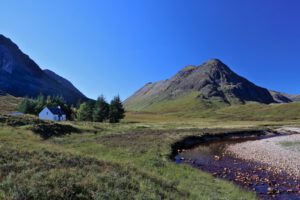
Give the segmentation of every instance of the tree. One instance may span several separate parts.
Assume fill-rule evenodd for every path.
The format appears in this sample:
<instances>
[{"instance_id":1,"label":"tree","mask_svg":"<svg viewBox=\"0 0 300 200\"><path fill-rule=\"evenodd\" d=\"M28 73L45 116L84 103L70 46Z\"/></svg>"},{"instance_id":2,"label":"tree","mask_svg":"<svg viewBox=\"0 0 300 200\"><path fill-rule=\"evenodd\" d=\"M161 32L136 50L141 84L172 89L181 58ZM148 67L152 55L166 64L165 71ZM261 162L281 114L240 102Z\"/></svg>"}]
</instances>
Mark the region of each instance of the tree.
<instances>
[{"instance_id":1,"label":"tree","mask_svg":"<svg viewBox=\"0 0 300 200\"><path fill-rule=\"evenodd\" d=\"M35 105L33 101L27 97L25 98L20 102L18 110L21 112L25 113L26 114L30 114L34 113L35 107Z\"/></svg>"},{"instance_id":2,"label":"tree","mask_svg":"<svg viewBox=\"0 0 300 200\"><path fill-rule=\"evenodd\" d=\"M119 121L125 117L125 111L123 107L123 105L121 101L119 96L117 96L111 101L110 105L109 116L109 122L112 123L116 123L121 122Z\"/></svg>"},{"instance_id":3,"label":"tree","mask_svg":"<svg viewBox=\"0 0 300 200\"><path fill-rule=\"evenodd\" d=\"M109 105L106 101L103 95L101 95L97 100L95 103L93 114L93 121L100 122L102 122L108 119L109 115Z\"/></svg>"},{"instance_id":4,"label":"tree","mask_svg":"<svg viewBox=\"0 0 300 200\"><path fill-rule=\"evenodd\" d=\"M93 116L94 102L90 101L88 102L82 103L79 108L77 112L77 116L78 120L83 121L91 121L93 120Z\"/></svg>"},{"instance_id":5,"label":"tree","mask_svg":"<svg viewBox=\"0 0 300 200\"><path fill-rule=\"evenodd\" d=\"M88 107L87 103L83 103L81 104L80 105L80 106L77 112L77 116L78 120L83 121L87 121L88 117L89 118L88 114L89 115L88 111Z\"/></svg>"},{"instance_id":6,"label":"tree","mask_svg":"<svg viewBox=\"0 0 300 200\"><path fill-rule=\"evenodd\" d=\"M44 95L41 94L33 101L35 105L34 108L34 113L32 114L37 114L42 111L42 110L44 107L46 103L46 101Z\"/></svg>"}]
</instances>

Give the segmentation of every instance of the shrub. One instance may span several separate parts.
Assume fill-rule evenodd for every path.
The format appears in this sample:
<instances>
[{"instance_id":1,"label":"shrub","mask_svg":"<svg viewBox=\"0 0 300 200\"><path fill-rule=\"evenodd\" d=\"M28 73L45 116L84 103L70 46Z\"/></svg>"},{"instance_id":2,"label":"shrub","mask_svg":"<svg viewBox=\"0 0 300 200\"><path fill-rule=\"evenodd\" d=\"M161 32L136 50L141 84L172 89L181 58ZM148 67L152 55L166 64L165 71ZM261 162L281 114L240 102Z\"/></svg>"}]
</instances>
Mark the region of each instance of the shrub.
<instances>
[{"instance_id":1,"label":"shrub","mask_svg":"<svg viewBox=\"0 0 300 200\"><path fill-rule=\"evenodd\" d=\"M78 129L70 125L59 124L55 123L39 123L41 124L37 124L32 127L32 131L37 134L39 134L42 138L47 139L53 136L60 136L73 133L78 133L82 132Z\"/></svg>"}]
</instances>

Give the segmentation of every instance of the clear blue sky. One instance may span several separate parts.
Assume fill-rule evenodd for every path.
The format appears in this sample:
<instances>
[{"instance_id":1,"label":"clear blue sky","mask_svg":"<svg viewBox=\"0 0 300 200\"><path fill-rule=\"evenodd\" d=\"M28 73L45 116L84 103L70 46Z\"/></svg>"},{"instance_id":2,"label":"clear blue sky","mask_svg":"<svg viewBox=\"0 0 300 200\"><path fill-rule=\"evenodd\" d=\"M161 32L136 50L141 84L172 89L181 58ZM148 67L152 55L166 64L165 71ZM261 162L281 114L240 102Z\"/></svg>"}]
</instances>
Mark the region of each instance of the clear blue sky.
<instances>
[{"instance_id":1,"label":"clear blue sky","mask_svg":"<svg viewBox=\"0 0 300 200\"><path fill-rule=\"evenodd\" d=\"M300 93L300 1L296 0L128 0L45 0L41 1L29 0L0 0L0 32L13 40L26 53L43 68L48 68L69 79L88 97L94 98L103 93L109 100L114 94L119 94L123 100L147 82L152 82L168 78L188 64L198 65L211 58L219 58L239 74L247 78L257 84L271 89L294 94Z\"/></svg>"}]
</instances>

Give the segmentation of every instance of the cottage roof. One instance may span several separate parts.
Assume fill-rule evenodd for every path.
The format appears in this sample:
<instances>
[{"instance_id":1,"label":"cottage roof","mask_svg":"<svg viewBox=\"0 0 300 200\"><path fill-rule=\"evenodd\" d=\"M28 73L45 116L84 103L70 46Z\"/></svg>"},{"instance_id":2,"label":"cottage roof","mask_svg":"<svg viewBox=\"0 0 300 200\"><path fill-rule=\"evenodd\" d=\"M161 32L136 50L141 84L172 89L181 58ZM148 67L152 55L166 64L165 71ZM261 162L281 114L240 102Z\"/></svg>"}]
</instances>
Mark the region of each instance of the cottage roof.
<instances>
[{"instance_id":1,"label":"cottage roof","mask_svg":"<svg viewBox=\"0 0 300 200\"><path fill-rule=\"evenodd\" d=\"M61 108L57 107L47 107L51 112L52 114L57 115L65 115L65 113Z\"/></svg>"}]
</instances>

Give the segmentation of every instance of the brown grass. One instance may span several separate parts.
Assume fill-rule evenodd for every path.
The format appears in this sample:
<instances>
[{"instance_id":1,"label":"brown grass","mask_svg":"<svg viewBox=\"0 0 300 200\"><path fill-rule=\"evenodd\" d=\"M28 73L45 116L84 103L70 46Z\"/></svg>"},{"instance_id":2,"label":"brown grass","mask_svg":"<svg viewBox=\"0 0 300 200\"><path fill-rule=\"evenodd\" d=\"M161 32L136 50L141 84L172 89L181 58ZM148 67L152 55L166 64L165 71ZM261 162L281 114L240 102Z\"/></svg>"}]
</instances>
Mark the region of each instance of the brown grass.
<instances>
[{"instance_id":1,"label":"brown grass","mask_svg":"<svg viewBox=\"0 0 300 200\"><path fill-rule=\"evenodd\" d=\"M21 98L14 97L10 95L3 95L5 96L0 96L0 113L2 114L6 114L17 110L19 102L21 101Z\"/></svg>"}]
</instances>

